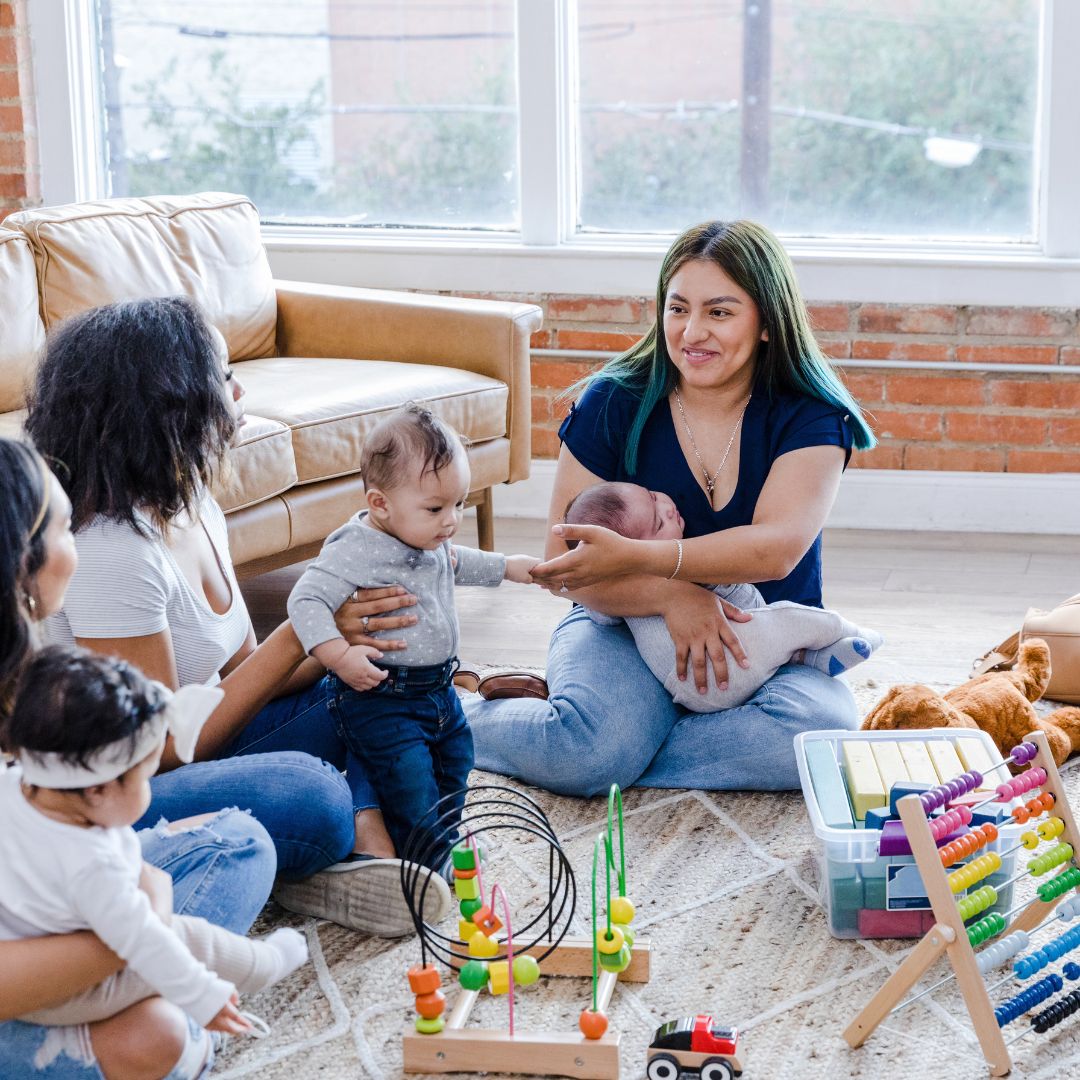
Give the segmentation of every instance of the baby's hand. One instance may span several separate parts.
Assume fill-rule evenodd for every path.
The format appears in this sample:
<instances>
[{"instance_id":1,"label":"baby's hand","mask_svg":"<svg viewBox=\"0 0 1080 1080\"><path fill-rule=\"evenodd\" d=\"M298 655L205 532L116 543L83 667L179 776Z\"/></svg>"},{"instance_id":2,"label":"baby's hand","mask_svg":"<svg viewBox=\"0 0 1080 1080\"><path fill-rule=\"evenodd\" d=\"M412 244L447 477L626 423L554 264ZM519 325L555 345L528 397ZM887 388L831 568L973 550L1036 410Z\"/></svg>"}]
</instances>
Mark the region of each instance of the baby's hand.
<instances>
[{"instance_id":1,"label":"baby's hand","mask_svg":"<svg viewBox=\"0 0 1080 1080\"><path fill-rule=\"evenodd\" d=\"M365 646L350 646L335 662L332 666L334 673L354 690L364 691L375 687L387 677L388 672L375 666L369 658L373 656L378 657L382 655L378 650Z\"/></svg>"},{"instance_id":2,"label":"baby's hand","mask_svg":"<svg viewBox=\"0 0 1080 1080\"><path fill-rule=\"evenodd\" d=\"M527 555L508 555L506 559L506 568L504 576L504 580L527 584L533 584L531 573L532 568L539 564L543 560Z\"/></svg>"},{"instance_id":3,"label":"baby's hand","mask_svg":"<svg viewBox=\"0 0 1080 1080\"><path fill-rule=\"evenodd\" d=\"M238 1010L238 995L235 992L219 1011L206 1025L207 1030L233 1035L244 1034L253 1030L253 1025Z\"/></svg>"}]
</instances>

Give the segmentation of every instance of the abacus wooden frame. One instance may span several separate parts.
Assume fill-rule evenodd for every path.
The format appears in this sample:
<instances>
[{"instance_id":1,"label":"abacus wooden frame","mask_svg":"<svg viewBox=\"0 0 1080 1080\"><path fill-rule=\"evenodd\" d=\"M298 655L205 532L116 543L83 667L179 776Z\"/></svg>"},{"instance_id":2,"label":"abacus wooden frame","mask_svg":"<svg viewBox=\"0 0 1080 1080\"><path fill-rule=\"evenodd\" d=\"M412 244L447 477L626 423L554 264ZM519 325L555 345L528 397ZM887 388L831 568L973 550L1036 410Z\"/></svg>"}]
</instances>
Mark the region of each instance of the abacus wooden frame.
<instances>
[{"instance_id":1,"label":"abacus wooden frame","mask_svg":"<svg viewBox=\"0 0 1080 1080\"><path fill-rule=\"evenodd\" d=\"M860 1046L943 954L947 954L991 1075L1004 1076L1011 1072L1012 1063L964 925L924 811L917 795L909 795L898 801L898 808L937 922L842 1033L852 1049ZM1070 844L1080 852L1080 837L1045 734L1037 730L1023 740L1037 745L1038 753L1027 766L1044 768L1047 780L1040 786L1054 795L1055 804L1051 814L1065 822L1064 834L1056 839ZM1040 924L1060 901L1060 897L1050 902L1034 899L1009 926L1007 931L1031 930Z\"/></svg>"}]
</instances>

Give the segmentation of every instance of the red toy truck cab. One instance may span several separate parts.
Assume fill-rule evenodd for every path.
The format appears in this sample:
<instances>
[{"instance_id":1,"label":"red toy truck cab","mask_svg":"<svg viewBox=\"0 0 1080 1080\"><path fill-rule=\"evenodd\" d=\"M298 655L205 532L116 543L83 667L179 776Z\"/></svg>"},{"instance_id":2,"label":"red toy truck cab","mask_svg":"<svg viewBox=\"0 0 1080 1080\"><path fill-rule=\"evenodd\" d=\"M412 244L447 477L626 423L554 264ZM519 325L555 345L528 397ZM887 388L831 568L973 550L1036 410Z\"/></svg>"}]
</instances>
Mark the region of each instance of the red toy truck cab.
<instances>
[{"instance_id":1,"label":"red toy truck cab","mask_svg":"<svg viewBox=\"0 0 1080 1080\"><path fill-rule=\"evenodd\" d=\"M648 1050L647 1071L648 1080L676 1080L681 1072L697 1075L703 1080L730 1080L741 1075L742 1067L736 1055L738 1032L735 1028L718 1024L711 1015L699 1015L669 1021L658 1028Z\"/></svg>"}]
</instances>

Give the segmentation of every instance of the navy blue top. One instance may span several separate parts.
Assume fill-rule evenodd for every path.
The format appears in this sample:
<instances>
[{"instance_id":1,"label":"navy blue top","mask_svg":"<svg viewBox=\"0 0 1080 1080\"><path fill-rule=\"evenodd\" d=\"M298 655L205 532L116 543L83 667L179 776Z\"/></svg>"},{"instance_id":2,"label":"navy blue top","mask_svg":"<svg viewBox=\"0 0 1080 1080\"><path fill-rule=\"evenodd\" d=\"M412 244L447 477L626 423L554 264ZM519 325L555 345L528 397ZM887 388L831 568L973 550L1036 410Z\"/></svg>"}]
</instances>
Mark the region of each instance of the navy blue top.
<instances>
[{"instance_id":1,"label":"navy blue top","mask_svg":"<svg viewBox=\"0 0 1080 1080\"><path fill-rule=\"evenodd\" d=\"M744 415L740 438L739 477L733 496L724 508L714 511L679 445L668 399L663 397L649 416L640 439L636 474L630 475L625 469L624 450L640 397L606 378L590 384L559 429L560 438L580 464L605 481L629 481L667 494L674 500L685 521L686 538L751 524L758 498L774 461L785 453L810 446L835 445L845 448L845 468L853 445L850 416L841 408L801 394L779 394L770 401L763 390L755 390ZM756 583L766 601L786 600L819 607L822 603L821 568L821 534L786 579Z\"/></svg>"}]
</instances>

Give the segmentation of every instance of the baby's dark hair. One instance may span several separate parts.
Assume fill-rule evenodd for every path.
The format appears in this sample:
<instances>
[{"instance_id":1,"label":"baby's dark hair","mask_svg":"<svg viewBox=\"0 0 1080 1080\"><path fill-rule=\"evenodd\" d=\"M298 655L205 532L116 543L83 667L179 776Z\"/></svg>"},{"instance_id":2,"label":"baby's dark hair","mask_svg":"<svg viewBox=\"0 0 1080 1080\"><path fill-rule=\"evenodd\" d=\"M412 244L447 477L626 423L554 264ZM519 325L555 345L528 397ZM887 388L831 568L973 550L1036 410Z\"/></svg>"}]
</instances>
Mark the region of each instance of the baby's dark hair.
<instances>
[{"instance_id":1,"label":"baby's dark hair","mask_svg":"<svg viewBox=\"0 0 1080 1080\"><path fill-rule=\"evenodd\" d=\"M93 754L108 744L130 737L133 749L137 732L166 706L166 693L129 663L83 649L51 646L40 651L25 664L17 682L13 707L3 733L4 748L30 756L56 753L64 763L84 768Z\"/></svg>"},{"instance_id":2,"label":"baby's dark hair","mask_svg":"<svg viewBox=\"0 0 1080 1080\"><path fill-rule=\"evenodd\" d=\"M452 463L456 456L463 452L463 440L451 427L423 406L410 402L379 421L368 436L362 451L360 467L365 487L387 491L421 478L430 472L436 475Z\"/></svg>"},{"instance_id":3,"label":"baby's dark hair","mask_svg":"<svg viewBox=\"0 0 1080 1080\"><path fill-rule=\"evenodd\" d=\"M618 486L611 482L601 482L584 489L575 496L566 507L564 518L566 524L585 524L605 527L624 536L630 536L630 523L627 516L628 508ZM574 548L577 544L577 540L566 539L567 547Z\"/></svg>"}]
</instances>

